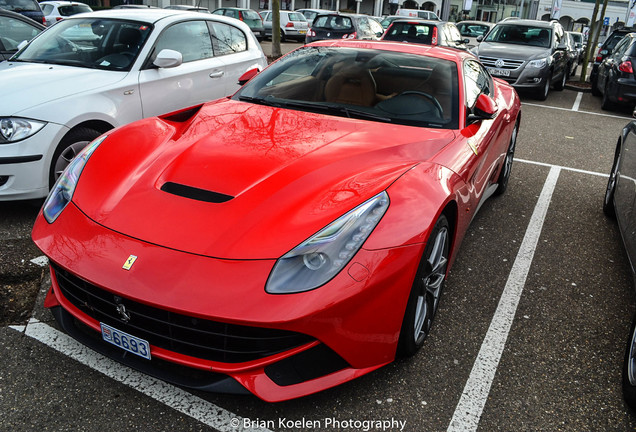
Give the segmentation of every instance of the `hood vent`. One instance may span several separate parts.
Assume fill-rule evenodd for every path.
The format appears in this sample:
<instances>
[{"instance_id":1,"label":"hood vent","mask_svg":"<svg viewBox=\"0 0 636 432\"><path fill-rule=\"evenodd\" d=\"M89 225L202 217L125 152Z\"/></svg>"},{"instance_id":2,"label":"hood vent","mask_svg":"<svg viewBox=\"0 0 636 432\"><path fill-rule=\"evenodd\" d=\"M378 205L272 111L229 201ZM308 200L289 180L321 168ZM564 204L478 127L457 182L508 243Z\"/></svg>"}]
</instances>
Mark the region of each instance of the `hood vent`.
<instances>
[{"instance_id":1,"label":"hood vent","mask_svg":"<svg viewBox=\"0 0 636 432\"><path fill-rule=\"evenodd\" d=\"M212 203L223 203L235 198L231 196L215 192L193 187L171 182L165 182L161 188L162 191L175 195L200 201Z\"/></svg>"}]
</instances>

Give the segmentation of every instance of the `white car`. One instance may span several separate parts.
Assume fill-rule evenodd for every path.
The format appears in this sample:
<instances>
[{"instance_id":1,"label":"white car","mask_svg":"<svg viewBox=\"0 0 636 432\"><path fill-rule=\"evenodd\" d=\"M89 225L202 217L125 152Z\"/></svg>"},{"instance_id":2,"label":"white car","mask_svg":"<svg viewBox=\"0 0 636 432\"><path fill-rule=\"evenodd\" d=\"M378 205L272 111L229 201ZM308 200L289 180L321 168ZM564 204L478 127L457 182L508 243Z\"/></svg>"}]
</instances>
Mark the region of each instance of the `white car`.
<instances>
[{"instance_id":1,"label":"white car","mask_svg":"<svg viewBox=\"0 0 636 432\"><path fill-rule=\"evenodd\" d=\"M71 1L42 1L40 5L44 14L45 25L49 26L67 17L80 13L92 12L92 9L87 4Z\"/></svg>"},{"instance_id":2,"label":"white car","mask_svg":"<svg viewBox=\"0 0 636 432\"><path fill-rule=\"evenodd\" d=\"M289 39L295 39L299 41L304 41L309 27L308 21L302 13L294 11L288 11L280 10L280 32L281 41L285 41ZM265 32L265 37L272 38L272 32L273 12L268 10L259 12L263 21L263 25Z\"/></svg>"},{"instance_id":3,"label":"white car","mask_svg":"<svg viewBox=\"0 0 636 432\"><path fill-rule=\"evenodd\" d=\"M145 10L135 9L100 11L66 18L36 37L10 60L0 64L0 200L31 199L45 197L59 175L78 151L98 136L111 129L139 119L168 113L232 94L239 88L239 79L266 68L267 61L259 44L247 25L237 20L216 15L151 8Z\"/></svg>"}]
</instances>

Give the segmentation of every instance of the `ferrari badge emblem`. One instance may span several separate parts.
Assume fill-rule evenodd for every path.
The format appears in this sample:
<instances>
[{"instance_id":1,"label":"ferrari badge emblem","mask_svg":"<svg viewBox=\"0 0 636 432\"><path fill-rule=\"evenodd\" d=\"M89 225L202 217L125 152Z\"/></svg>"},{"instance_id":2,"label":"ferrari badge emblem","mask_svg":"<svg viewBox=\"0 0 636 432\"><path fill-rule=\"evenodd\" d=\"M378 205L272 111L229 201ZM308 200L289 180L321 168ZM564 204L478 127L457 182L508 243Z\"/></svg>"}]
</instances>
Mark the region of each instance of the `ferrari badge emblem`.
<instances>
[{"instance_id":1,"label":"ferrari badge emblem","mask_svg":"<svg viewBox=\"0 0 636 432\"><path fill-rule=\"evenodd\" d=\"M122 268L126 270L130 270L137 258L137 256L131 254L125 262Z\"/></svg>"}]
</instances>

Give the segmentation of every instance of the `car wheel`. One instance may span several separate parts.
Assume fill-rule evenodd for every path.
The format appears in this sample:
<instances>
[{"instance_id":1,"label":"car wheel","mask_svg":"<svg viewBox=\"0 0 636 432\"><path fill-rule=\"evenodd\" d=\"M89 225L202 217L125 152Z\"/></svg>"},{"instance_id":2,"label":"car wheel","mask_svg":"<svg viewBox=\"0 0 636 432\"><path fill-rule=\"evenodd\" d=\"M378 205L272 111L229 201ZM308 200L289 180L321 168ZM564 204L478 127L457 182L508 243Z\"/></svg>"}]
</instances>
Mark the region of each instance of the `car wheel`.
<instances>
[{"instance_id":1,"label":"car wheel","mask_svg":"<svg viewBox=\"0 0 636 432\"><path fill-rule=\"evenodd\" d=\"M604 195L603 211L607 217L615 217L614 196L618 171L619 164L620 160L620 139L616 148L615 155L610 175L608 181L605 196Z\"/></svg>"},{"instance_id":2,"label":"car wheel","mask_svg":"<svg viewBox=\"0 0 636 432\"><path fill-rule=\"evenodd\" d=\"M631 328L626 348L624 364L623 365L622 384L623 394L625 401L632 409L636 409L636 316L632 321Z\"/></svg>"},{"instance_id":3,"label":"car wheel","mask_svg":"<svg viewBox=\"0 0 636 432\"><path fill-rule=\"evenodd\" d=\"M545 101L547 98L549 93L551 78L551 74L546 77L544 84L542 88L538 90L536 96L538 100Z\"/></svg>"},{"instance_id":4,"label":"car wheel","mask_svg":"<svg viewBox=\"0 0 636 432\"><path fill-rule=\"evenodd\" d=\"M614 109L614 107L612 103L609 98L609 77L606 83L605 88L602 96L601 109L609 111Z\"/></svg>"},{"instance_id":5,"label":"car wheel","mask_svg":"<svg viewBox=\"0 0 636 432\"><path fill-rule=\"evenodd\" d=\"M495 189L495 194L500 195L506 191L508 184L515 152L517 135L518 131L518 121L514 127L507 152L504 161L499 177L497 181L498 186L496 190Z\"/></svg>"},{"instance_id":6,"label":"car wheel","mask_svg":"<svg viewBox=\"0 0 636 432\"><path fill-rule=\"evenodd\" d=\"M413 283L407 304L399 339L397 352L399 356L406 357L414 355L421 347L430 331L431 325L440 300L446 275L450 245L450 231L447 218L442 214L433 227L427 243Z\"/></svg>"},{"instance_id":7,"label":"car wheel","mask_svg":"<svg viewBox=\"0 0 636 432\"><path fill-rule=\"evenodd\" d=\"M567 79L569 72L569 67L571 66L566 66L566 67L563 71L561 80L556 84L554 88L558 91L562 91L564 88L566 84Z\"/></svg>"},{"instance_id":8,"label":"car wheel","mask_svg":"<svg viewBox=\"0 0 636 432\"><path fill-rule=\"evenodd\" d=\"M62 139L58 147L54 153L50 169L49 182L49 187L52 188L58 178L78 153L87 145L101 134L99 131L89 128L79 128L71 131Z\"/></svg>"}]
</instances>

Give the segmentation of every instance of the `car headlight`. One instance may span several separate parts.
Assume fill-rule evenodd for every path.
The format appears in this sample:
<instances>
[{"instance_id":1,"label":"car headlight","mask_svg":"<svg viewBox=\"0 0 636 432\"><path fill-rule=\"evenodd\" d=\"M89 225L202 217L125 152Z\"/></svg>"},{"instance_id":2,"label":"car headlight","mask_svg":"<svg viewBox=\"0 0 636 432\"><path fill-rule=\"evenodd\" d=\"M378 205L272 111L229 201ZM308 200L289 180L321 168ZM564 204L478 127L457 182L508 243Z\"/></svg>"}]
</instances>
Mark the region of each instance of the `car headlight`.
<instances>
[{"instance_id":1,"label":"car headlight","mask_svg":"<svg viewBox=\"0 0 636 432\"><path fill-rule=\"evenodd\" d=\"M71 200L81 173L87 161L97 147L105 140L107 136L102 136L89 144L73 159L56 182L49 194L43 206L43 214L48 223L53 223L65 208Z\"/></svg>"},{"instance_id":2,"label":"car headlight","mask_svg":"<svg viewBox=\"0 0 636 432\"><path fill-rule=\"evenodd\" d=\"M341 271L358 251L384 215L389 205L389 198L387 192L382 192L357 207L339 218L280 258L274 266L266 284L266 292L274 294L285 294L302 292L314 289L321 286L330 280Z\"/></svg>"},{"instance_id":3,"label":"car headlight","mask_svg":"<svg viewBox=\"0 0 636 432\"><path fill-rule=\"evenodd\" d=\"M531 67L540 69L546 67L547 63L548 65L548 60L547 58L543 58L541 59L532 60L528 63L528 67Z\"/></svg>"},{"instance_id":4,"label":"car headlight","mask_svg":"<svg viewBox=\"0 0 636 432\"><path fill-rule=\"evenodd\" d=\"M22 118L4 117L6 118L0 118L0 143L6 143L15 142L26 138L36 133L46 125L46 122L44 122Z\"/></svg>"}]
</instances>

